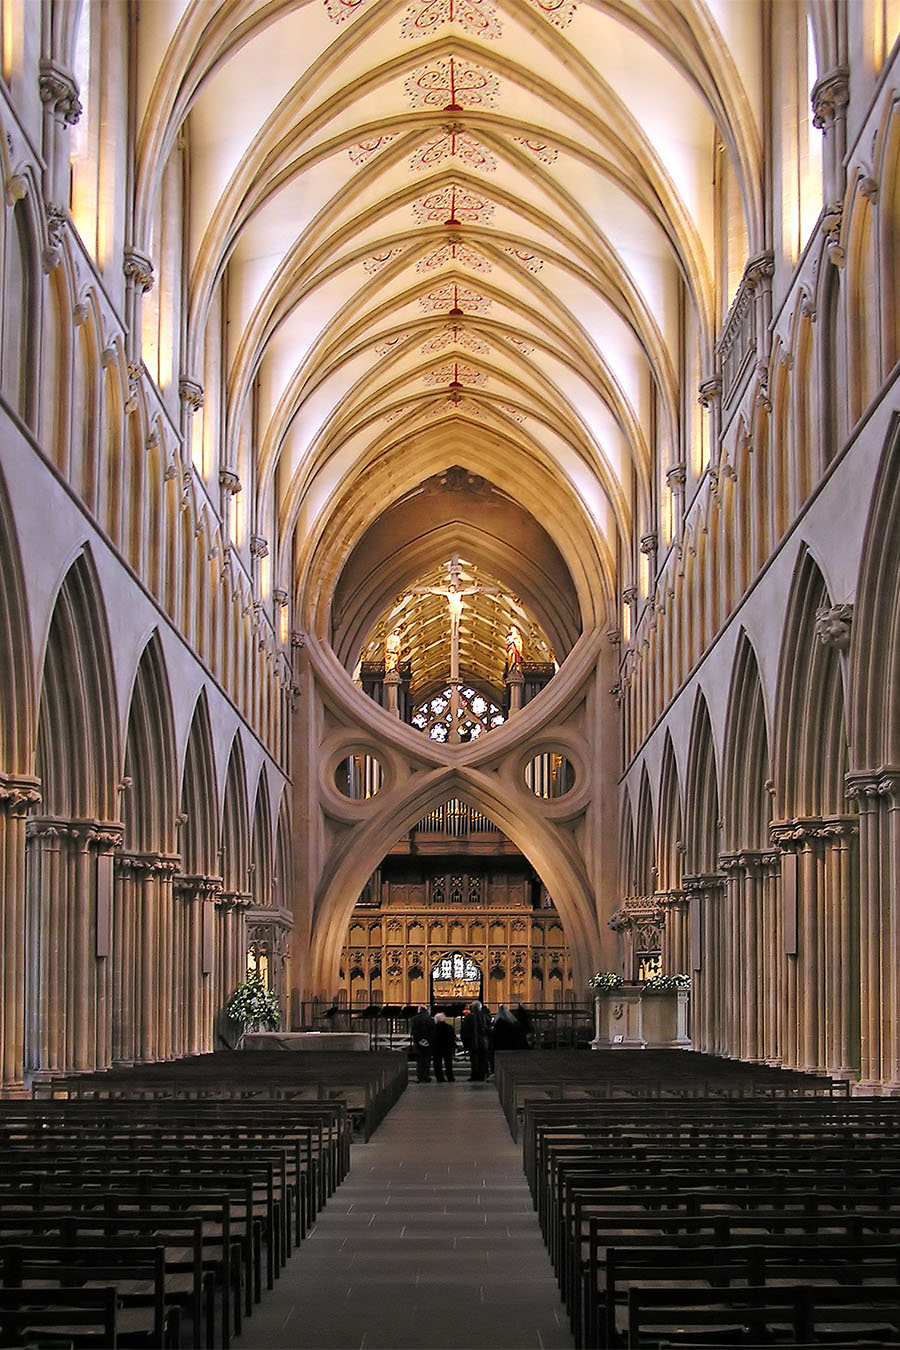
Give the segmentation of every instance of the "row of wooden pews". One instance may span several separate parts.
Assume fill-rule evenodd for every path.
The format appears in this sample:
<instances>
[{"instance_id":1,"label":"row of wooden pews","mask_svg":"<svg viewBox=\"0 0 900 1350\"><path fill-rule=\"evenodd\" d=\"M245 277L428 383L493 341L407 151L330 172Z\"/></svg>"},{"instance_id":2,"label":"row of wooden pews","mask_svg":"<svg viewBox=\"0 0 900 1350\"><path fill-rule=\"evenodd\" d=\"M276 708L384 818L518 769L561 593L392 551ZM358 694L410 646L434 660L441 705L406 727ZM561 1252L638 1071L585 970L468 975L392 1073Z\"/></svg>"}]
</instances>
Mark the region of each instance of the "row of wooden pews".
<instances>
[{"instance_id":1,"label":"row of wooden pews","mask_svg":"<svg viewBox=\"0 0 900 1350\"><path fill-rule=\"evenodd\" d=\"M400 1055L276 1055L238 1054L55 1079L41 1086L34 1100L0 1102L0 1346L21 1346L34 1340L80 1347L228 1347L348 1171L354 1111L367 1137L406 1083L406 1059Z\"/></svg>"},{"instance_id":2,"label":"row of wooden pews","mask_svg":"<svg viewBox=\"0 0 900 1350\"><path fill-rule=\"evenodd\" d=\"M686 1059L703 1058L672 1051L680 1061L667 1078L665 1057L656 1060L660 1076L653 1091L628 1090L647 1087L646 1051L585 1055L573 1072L572 1093L563 1099L522 1098L524 1167L578 1347L770 1346L785 1345L880 1346L900 1343L900 1102L829 1096L785 1073L781 1091L754 1066L723 1065L720 1084L710 1064L702 1064L694 1087L719 1089L704 1097L685 1090ZM516 1125L514 1080L535 1082L535 1070L518 1055L497 1056L497 1074ZM620 1089L578 1095L575 1084L599 1079L608 1088L617 1073Z\"/></svg>"}]
</instances>

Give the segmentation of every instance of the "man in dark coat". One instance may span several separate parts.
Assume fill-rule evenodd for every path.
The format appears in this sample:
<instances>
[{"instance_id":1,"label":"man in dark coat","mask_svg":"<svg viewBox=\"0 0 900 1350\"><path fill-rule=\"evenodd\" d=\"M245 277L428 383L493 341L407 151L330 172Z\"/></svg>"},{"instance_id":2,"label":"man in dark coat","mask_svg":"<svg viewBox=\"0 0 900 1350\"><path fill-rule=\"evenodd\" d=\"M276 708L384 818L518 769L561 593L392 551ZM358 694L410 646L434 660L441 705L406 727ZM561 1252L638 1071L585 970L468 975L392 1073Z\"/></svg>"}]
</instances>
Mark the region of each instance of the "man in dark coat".
<instances>
[{"instance_id":1,"label":"man in dark coat","mask_svg":"<svg viewBox=\"0 0 900 1350\"><path fill-rule=\"evenodd\" d=\"M410 1021L410 1036L416 1059L416 1077L418 1082L429 1082L432 1051L432 1041L435 1023L426 1005L419 1005L418 1010Z\"/></svg>"},{"instance_id":2,"label":"man in dark coat","mask_svg":"<svg viewBox=\"0 0 900 1350\"><path fill-rule=\"evenodd\" d=\"M439 1012L435 1016L435 1024L432 1042L433 1064L435 1077L438 1082L454 1081L453 1063L456 1045L456 1034L452 1023L447 1020L444 1013Z\"/></svg>"},{"instance_id":3,"label":"man in dark coat","mask_svg":"<svg viewBox=\"0 0 900 1350\"><path fill-rule=\"evenodd\" d=\"M491 1037L491 1018L484 1010L480 1001L474 1000L463 1018L460 1030L462 1044L469 1054L471 1067L470 1081L485 1081L488 1072Z\"/></svg>"}]
</instances>

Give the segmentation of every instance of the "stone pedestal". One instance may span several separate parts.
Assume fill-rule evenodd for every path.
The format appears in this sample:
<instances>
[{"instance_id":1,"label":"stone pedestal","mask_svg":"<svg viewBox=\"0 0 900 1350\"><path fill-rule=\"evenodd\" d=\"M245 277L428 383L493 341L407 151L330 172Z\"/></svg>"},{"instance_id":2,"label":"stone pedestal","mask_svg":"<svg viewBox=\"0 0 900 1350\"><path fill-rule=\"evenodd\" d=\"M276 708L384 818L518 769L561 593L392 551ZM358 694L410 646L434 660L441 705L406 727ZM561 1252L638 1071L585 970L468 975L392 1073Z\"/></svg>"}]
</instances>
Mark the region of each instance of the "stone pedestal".
<instances>
[{"instance_id":1,"label":"stone pedestal","mask_svg":"<svg viewBox=\"0 0 900 1350\"><path fill-rule=\"evenodd\" d=\"M688 1032L689 992L685 990L646 992L639 986L624 986L616 990L594 994L595 1034L591 1049L691 1048L691 1042Z\"/></svg>"},{"instance_id":2,"label":"stone pedestal","mask_svg":"<svg viewBox=\"0 0 900 1350\"><path fill-rule=\"evenodd\" d=\"M641 1031L645 1048L689 1048L691 1043L688 1034L688 990L674 990L670 992L644 992L640 997Z\"/></svg>"},{"instance_id":3,"label":"stone pedestal","mask_svg":"<svg viewBox=\"0 0 900 1350\"><path fill-rule=\"evenodd\" d=\"M595 994L594 1001L595 1027L595 1037L591 1044L591 1049L638 1049L644 1046L641 1029L640 989L625 987Z\"/></svg>"}]
</instances>

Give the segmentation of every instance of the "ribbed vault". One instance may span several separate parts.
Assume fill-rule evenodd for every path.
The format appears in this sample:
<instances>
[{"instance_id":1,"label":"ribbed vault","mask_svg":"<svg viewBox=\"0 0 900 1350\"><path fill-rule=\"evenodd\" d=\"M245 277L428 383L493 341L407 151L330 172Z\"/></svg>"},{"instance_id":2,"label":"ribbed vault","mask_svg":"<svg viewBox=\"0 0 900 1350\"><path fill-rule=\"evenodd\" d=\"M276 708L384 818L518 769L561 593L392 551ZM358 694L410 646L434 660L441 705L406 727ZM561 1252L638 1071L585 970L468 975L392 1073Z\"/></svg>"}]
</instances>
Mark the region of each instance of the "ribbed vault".
<instances>
[{"instance_id":1,"label":"ribbed vault","mask_svg":"<svg viewBox=\"0 0 900 1350\"><path fill-rule=\"evenodd\" d=\"M566 615L568 646L578 625L605 619L623 545L650 521L661 474L684 454L677 393L681 380L700 381L711 372L720 253L715 195L728 172L733 266L761 247L760 134L750 107L758 106L759 7L718 0L272 0L175 1L142 7L134 244L153 259L163 250L170 160L187 146L190 230L186 376L199 386L212 358L228 369L226 405L209 413L200 441L225 445L225 464L248 494L242 508L271 545L272 583L299 595L311 627L329 606L344 562L375 518L365 510L373 465L418 465L413 479L378 502L379 511L430 474L459 464L480 473L486 444L492 482L534 513L545 474L565 486L544 524L559 549L578 554L583 575L566 559L579 600L578 624ZM589 614L584 592L599 598L600 616ZM316 567L328 537L340 547ZM420 462L440 443L430 468Z\"/></svg>"}]
</instances>

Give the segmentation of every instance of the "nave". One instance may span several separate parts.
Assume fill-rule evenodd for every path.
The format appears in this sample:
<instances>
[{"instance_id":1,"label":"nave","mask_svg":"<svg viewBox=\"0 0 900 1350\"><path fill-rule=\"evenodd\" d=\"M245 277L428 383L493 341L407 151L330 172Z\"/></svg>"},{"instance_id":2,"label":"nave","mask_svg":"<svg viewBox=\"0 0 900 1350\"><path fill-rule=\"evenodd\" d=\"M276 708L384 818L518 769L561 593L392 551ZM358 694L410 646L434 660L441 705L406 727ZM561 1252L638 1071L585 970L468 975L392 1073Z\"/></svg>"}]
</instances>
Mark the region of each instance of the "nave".
<instances>
[{"instance_id":1,"label":"nave","mask_svg":"<svg viewBox=\"0 0 900 1350\"><path fill-rule=\"evenodd\" d=\"M313 1230L235 1343L235 1350L459 1350L567 1350L573 1343L524 1175L520 1147L512 1141L492 1084L412 1083L369 1142L353 1144L350 1173L319 1217Z\"/></svg>"}]
</instances>

